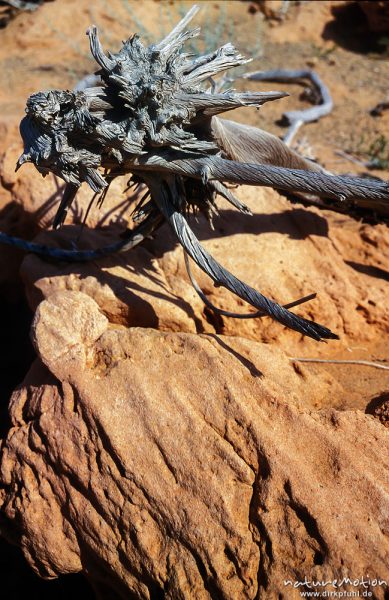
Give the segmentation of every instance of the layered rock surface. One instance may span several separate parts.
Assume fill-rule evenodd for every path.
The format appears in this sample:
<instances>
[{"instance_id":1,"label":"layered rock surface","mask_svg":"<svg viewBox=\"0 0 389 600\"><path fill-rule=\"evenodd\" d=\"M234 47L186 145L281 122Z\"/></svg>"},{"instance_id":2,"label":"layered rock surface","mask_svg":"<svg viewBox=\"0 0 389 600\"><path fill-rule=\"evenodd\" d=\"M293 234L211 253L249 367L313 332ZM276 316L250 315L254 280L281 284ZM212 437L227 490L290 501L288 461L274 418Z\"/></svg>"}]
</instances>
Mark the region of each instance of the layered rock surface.
<instances>
[{"instance_id":1,"label":"layered rock surface","mask_svg":"<svg viewBox=\"0 0 389 600\"><path fill-rule=\"evenodd\" d=\"M386 338L389 325L389 314L386 300L388 287L389 251L386 226L359 223L350 217L300 205L293 205L273 190L243 187L235 192L252 210L253 216L242 215L221 202L221 212L214 222L214 231L203 219L194 225L195 231L208 251L234 274L269 297L284 303L317 291L316 299L294 309L299 314L324 324L340 336L340 341L321 345L285 328L267 318L242 320L221 317L206 308L191 286L185 267L183 253L166 224L158 231L154 239L133 250L91 263L73 264L49 262L28 254L22 265L22 273L31 309L35 310L41 300L60 290L82 291L94 299L111 323L129 326L151 327L164 331L223 334L276 345L290 356L378 360L386 357ZM303 367L312 373L328 371L330 379L337 378L345 388L327 401L335 407L356 407L364 409L373 396L384 393L388 387L388 374L372 369L363 369L363 376L355 365L345 368L309 365ZM237 312L249 312L250 308L224 288L218 288L194 265L193 273L210 300L221 309ZM114 230L102 231L84 229L79 247L97 248L117 239L118 232ZM78 228L69 226L58 232L44 232L37 237L39 241L69 248L79 232Z\"/></svg>"},{"instance_id":2,"label":"layered rock surface","mask_svg":"<svg viewBox=\"0 0 389 600\"><path fill-rule=\"evenodd\" d=\"M21 546L32 567L45 578L83 570L101 598L148 598L164 594L171 598L297 598L300 592L284 585L284 580L331 579L362 573L382 579L388 570L387 513L387 372L356 366L306 365L289 358L301 356L384 359L389 315L385 300L389 260L386 227L361 224L346 216L293 206L273 190L242 188L236 192L254 213L251 218L223 206L213 231L201 220L195 229L202 242L227 268L264 293L283 302L317 291L317 299L294 310L334 329L341 337L340 342L317 344L267 319L242 321L217 317L205 308L188 281L182 253L165 225L154 238L132 251L87 264L55 263L30 255L23 260L22 274L31 308L36 312L32 335L39 357L11 401L12 427L2 449L0 504L4 517L2 533ZM100 213L107 230L85 228L80 239L80 247L99 247L116 239L128 216L128 210L118 221L114 208L117 195L113 189ZM247 311L232 294L214 286L194 267L197 280L212 301L224 310ZM39 241L69 247L80 231L72 215L62 231L40 233ZM99 214L96 210L89 225L95 226ZM383 598L383 586L373 592Z\"/></svg>"},{"instance_id":3,"label":"layered rock surface","mask_svg":"<svg viewBox=\"0 0 389 600\"><path fill-rule=\"evenodd\" d=\"M228 269L266 295L286 303L313 292L318 294L316 299L293 310L307 317L316 319L335 330L346 344L372 340L379 330L386 331L389 324L389 314L386 304L385 268L389 267L389 251L385 226L360 225L349 217L315 209L292 205L273 190L243 187L237 193L253 212L253 216L242 215L221 202L221 213L214 223L214 230L202 219L194 227L205 247ZM41 299L60 289L82 291L94 298L110 320L127 326L136 325L174 330L171 320L173 310L179 309L187 313L188 323L180 322L181 330L191 332L205 330L265 341L275 340L288 348L295 348L301 336L289 332L269 319L240 320L214 317L210 325L202 301L198 301L185 270L182 252L168 227L164 227L156 233L154 243L90 264L51 264L37 256L29 255L24 261L22 272L31 306L34 311ZM248 312L241 300L222 287L214 287L210 280L194 266L193 270L202 288L218 307L235 312ZM77 229L70 228L56 233L49 232L41 233L37 240L69 247L77 235ZM100 247L110 242L113 237L86 230L80 240L85 247ZM157 317L144 309L140 317L131 306L134 295L131 291L152 305L165 303L156 309ZM317 343L304 339L304 346L318 348ZM368 258L370 264L362 265L361 257Z\"/></svg>"},{"instance_id":4,"label":"layered rock surface","mask_svg":"<svg viewBox=\"0 0 389 600\"><path fill-rule=\"evenodd\" d=\"M84 570L102 598L149 598L164 594L168 598L255 598L259 591L266 598L299 598L299 591L286 587L283 580L332 579L358 572L382 579L388 568L388 463L389 437L386 429L372 415L331 409L312 410L312 390L316 390L316 401L330 393L331 384L323 378L304 378L280 351L268 345L230 337L167 332L110 325L95 301L81 292L63 291L54 293L37 308L32 335L39 357L11 401L12 428L3 444L1 468L1 503L8 525L8 535L21 544L27 558L39 574L46 577ZM373 589L377 598L383 598L383 587Z\"/></svg>"}]
</instances>

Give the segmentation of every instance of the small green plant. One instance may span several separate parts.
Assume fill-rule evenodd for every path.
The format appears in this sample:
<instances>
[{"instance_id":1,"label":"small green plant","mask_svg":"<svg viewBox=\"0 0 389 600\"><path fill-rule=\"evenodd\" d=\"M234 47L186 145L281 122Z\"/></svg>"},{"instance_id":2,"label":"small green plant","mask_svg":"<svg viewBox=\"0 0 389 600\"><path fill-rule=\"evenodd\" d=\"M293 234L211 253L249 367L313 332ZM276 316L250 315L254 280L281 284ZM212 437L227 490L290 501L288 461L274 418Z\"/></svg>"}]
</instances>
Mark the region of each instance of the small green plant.
<instances>
[{"instance_id":1,"label":"small green plant","mask_svg":"<svg viewBox=\"0 0 389 600\"><path fill-rule=\"evenodd\" d=\"M337 50L337 45L335 44L327 48L325 47L315 45L317 44L312 44L312 56L317 59L326 61L330 60L331 55Z\"/></svg>"},{"instance_id":2,"label":"small green plant","mask_svg":"<svg viewBox=\"0 0 389 600\"><path fill-rule=\"evenodd\" d=\"M385 169L389 168L389 141L382 133L371 143L369 147L368 154L370 157L370 162L373 163L374 167L380 169Z\"/></svg>"},{"instance_id":3,"label":"small green plant","mask_svg":"<svg viewBox=\"0 0 389 600\"><path fill-rule=\"evenodd\" d=\"M185 51L196 56L213 52L215 48L228 42L232 39L239 40L235 43L241 53L254 60L262 55L262 37L261 33L262 21L250 18L250 36L248 37L244 21L238 21L231 9L231 2L220 2L218 18L211 14L212 8L206 1L201 4L201 33L199 37L188 40L185 45ZM177 1L172 4L160 1L159 6L159 29L158 33L148 30L139 17L136 10L137 2L133 0L121 0L121 4L124 10L124 20L122 15L117 20L123 23L123 32L136 31L147 44L151 44L167 33L174 25L178 16L182 18L187 13L188 5L181 1ZM74 64L69 64L66 69L69 77L69 85L75 85L85 74L90 73L93 67L87 46L82 44L65 34L59 25L47 19L47 24L53 34L74 52L78 59ZM110 6L107 0L95 0L88 9L90 22L100 24L99 10L114 17L114 7ZM113 31L108 27L100 26L103 32L103 43L113 47L118 46L120 39L117 28ZM245 72L245 67L237 67L232 75L236 78Z\"/></svg>"},{"instance_id":4,"label":"small green plant","mask_svg":"<svg viewBox=\"0 0 389 600\"><path fill-rule=\"evenodd\" d=\"M202 19L200 36L188 40L185 45L185 50L195 55L207 54L213 52L216 47L229 42L232 39L238 40L237 45L240 51L254 60L262 55L262 42L261 21L257 20L257 29L255 33L255 42L247 42L247 37L243 33L243 28L234 19L228 2L222 2L219 6L219 19L210 18L210 8L205 1L201 6L201 13ZM177 17L183 18L187 12L188 6L182 2L174 2L174 4L159 2L159 16L160 30L157 37L163 36L173 27ZM153 43L155 36L149 32L136 16L132 3L127 0L122 0L126 10L143 39L148 43ZM235 77L243 73L245 69L236 68L234 72ZM251 25L256 22L252 20Z\"/></svg>"},{"instance_id":5,"label":"small green plant","mask_svg":"<svg viewBox=\"0 0 389 600\"><path fill-rule=\"evenodd\" d=\"M387 58L389 55L389 37L388 35L384 35L379 38L377 42L381 50L382 54L382 58Z\"/></svg>"},{"instance_id":6,"label":"small green plant","mask_svg":"<svg viewBox=\"0 0 389 600\"><path fill-rule=\"evenodd\" d=\"M362 133L357 145L350 153L364 160L366 167L373 169L384 170L389 169L389 139L383 134L379 134L374 138L370 140L366 139L366 135Z\"/></svg>"}]
</instances>

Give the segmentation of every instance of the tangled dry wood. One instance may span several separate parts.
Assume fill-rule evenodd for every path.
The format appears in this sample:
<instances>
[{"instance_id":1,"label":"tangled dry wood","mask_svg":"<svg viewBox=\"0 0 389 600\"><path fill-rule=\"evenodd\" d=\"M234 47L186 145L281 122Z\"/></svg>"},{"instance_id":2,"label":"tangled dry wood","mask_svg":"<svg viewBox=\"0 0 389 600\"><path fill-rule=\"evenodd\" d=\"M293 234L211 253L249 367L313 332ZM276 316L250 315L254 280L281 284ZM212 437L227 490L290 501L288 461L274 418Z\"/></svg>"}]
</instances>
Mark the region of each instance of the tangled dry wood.
<instances>
[{"instance_id":1,"label":"tangled dry wood","mask_svg":"<svg viewBox=\"0 0 389 600\"><path fill-rule=\"evenodd\" d=\"M194 59L181 51L184 42L199 34L199 29L186 30L187 26L199 9L195 5L166 38L146 48L136 34L128 39L117 54L104 53L95 26L88 31L91 51L100 68L101 85L73 92L61 91L40 92L28 98L26 114L20 126L25 148L17 167L31 161L43 175L53 171L67 184L54 221L54 228L61 226L82 182L86 182L102 202L111 182L118 176L131 174L131 184L145 186L146 191L133 216L136 226L119 241L104 248L84 251L53 248L23 241L1 233L0 241L18 246L29 251L63 260L90 260L137 245L167 220L179 242L190 257L217 285L225 287L257 309L260 315L268 315L286 326L314 339L337 338L328 328L298 316L244 283L220 265L201 245L188 224L189 213L201 211L210 221L217 210L216 198L219 194L239 210L250 213L228 187L227 183L274 187L281 190L313 193L333 200L335 205L355 201L367 202L378 208L389 203L389 185L385 182L329 175L316 164L301 157L279 139L261 130L217 118L218 114L243 106L259 107L266 102L285 97L285 92L237 92L233 90L215 93L207 84L215 75L248 62L229 42L214 52ZM305 298L287 306L300 304Z\"/></svg>"}]
</instances>

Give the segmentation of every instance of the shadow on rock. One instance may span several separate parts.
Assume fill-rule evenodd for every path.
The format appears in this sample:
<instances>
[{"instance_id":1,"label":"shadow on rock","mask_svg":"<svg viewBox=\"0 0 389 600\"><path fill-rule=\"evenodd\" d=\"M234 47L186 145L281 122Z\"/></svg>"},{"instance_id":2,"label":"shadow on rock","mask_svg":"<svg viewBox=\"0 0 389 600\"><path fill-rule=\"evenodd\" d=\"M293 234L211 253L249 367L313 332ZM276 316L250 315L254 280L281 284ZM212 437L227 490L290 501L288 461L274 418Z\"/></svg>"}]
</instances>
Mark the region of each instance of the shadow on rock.
<instances>
[{"instance_id":1,"label":"shadow on rock","mask_svg":"<svg viewBox=\"0 0 389 600\"><path fill-rule=\"evenodd\" d=\"M387 3L382 2L347 2L334 5L332 11L334 19L326 24L322 33L323 40L333 40L337 45L350 51L362 54L373 52L382 53L386 51L383 35L386 31L383 27L384 23L384 14L386 10L387 28L386 33L389 29L389 12L387 6L378 7ZM381 9L382 17L378 14ZM377 23L380 24L377 29Z\"/></svg>"},{"instance_id":2,"label":"shadow on rock","mask_svg":"<svg viewBox=\"0 0 389 600\"><path fill-rule=\"evenodd\" d=\"M357 271L375 278L383 279L385 281L389 281L389 272L381 268L369 265L365 265L357 262L351 261L345 261L345 263Z\"/></svg>"}]
</instances>

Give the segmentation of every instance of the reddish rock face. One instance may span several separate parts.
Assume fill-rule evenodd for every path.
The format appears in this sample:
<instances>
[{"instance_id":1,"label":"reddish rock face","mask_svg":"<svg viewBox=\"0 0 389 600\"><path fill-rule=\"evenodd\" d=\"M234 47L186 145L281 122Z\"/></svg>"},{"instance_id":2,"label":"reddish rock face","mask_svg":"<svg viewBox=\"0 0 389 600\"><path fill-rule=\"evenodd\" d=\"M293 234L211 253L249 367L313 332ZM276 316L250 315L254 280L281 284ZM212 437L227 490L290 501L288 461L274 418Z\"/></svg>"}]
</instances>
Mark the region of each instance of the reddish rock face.
<instances>
[{"instance_id":1,"label":"reddish rock face","mask_svg":"<svg viewBox=\"0 0 389 600\"><path fill-rule=\"evenodd\" d=\"M365 0L358 3L361 8L365 14L367 18L369 29L373 32L378 33L387 33L389 30L389 10L387 2L380 0L373 3Z\"/></svg>"},{"instance_id":2,"label":"reddish rock face","mask_svg":"<svg viewBox=\"0 0 389 600\"><path fill-rule=\"evenodd\" d=\"M94 300L79 292L56 292L38 306L33 327L33 340L39 357L20 389L11 398L12 427L3 445L1 468L1 505L8 522L8 534L18 541L35 570L46 578L83 569L103 598L147 598L163 591L168 598L255 598L258 590L268 598L297 597L297 592L285 588L284 580L333 579L349 574L367 573L371 579L382 577L387 570L389 505L386 494L389 440L380 422L357 411L311 410L315 399L307 390L316 390L316 401L334 387L323 377L302 376L280 351L267 345L237 338L162 332L140 328L112 327ZM375 597L384 598L380 587Z\"/></svg>"},{"instance_id":3,"label":"reddish rock face","mask_svg":"<svg viewBox=\"0 0 389 600\"><path fill-rule=\"evenodd\" d=\"M157 233L154 239L133 250L95 262L83 264L50 263L32 255L26 256L21 270L31 308L35 310L41 300L60 290L82 291L94 299L111 323L177 332L223 334L273 344L290 356L354 359L386 358L385 338L389 325L389 314L386 299L385 273L389 270L389 251L386 226L361 224L350 217L290 203L273 190L242 187L235 192L251 209L253 216L242 215L221 203L221 214L214 222L215 231L210 231L209 224L201 220L193 226L202 243L211 254L233 273L269 297L284 303L317 291L316 299L294 309L296 313L325 324L340 336L340 341L321 344L303 337L266 318L243 320L220 317L206 309L191 285L185 269L183 253L166 224ZM354 366L329 371L346 387L341 397L327 401L333 406L348 405L364 408L373 396L387 390L386 373L370 369L362 373ZM242 313L251 309L226 289L214 287L210 279L194 266L193 273L210 300L221 309ZM81 238L82 247L100 247L112 241L117 234L86 229ZM78 230L70 227L60 231L41 234L37 239L43 242L68 246ZM317 369L310 365L309 370L313 373Z\"/></svg>"}]
</instances>

